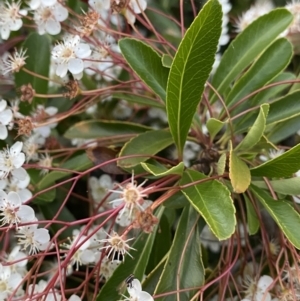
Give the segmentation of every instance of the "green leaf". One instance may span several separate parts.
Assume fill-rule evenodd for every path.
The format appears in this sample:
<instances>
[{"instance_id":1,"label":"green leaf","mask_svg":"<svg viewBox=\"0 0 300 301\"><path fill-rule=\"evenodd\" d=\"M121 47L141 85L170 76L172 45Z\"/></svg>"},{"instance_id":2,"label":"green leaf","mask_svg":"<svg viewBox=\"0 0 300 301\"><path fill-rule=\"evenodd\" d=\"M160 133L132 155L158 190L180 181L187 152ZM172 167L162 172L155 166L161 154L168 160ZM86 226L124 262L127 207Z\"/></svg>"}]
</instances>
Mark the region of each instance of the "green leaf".
<instances>
[{"instance_id":1,"label":"green leaf","mask_svg":"<svg viewBox=\"0 0 300 301\"><path fill-rule=\"evenodd\" d=\"M153 231L151 234L141 233L132 246L136 251L131 250L130 253L135 258L130 258L132 257L126 255L125 262L118 267L113 274L111 278L104 284L99 293L96 300L98 301L105 300L115 301L120 300L120 296L117 289L119 285L124 283L125 279L131 274L134 274L137 279L141 280L143 279L153 245L157 230L158 226L155 226ZM163 213L164 209L162 206L155 215L160 219Z\"/></svg>"},{"instance_id":2,"label":"green leaf","mask_svg":"<svg viewBox=\"0 0 300 301\"><path fill-rule=\"evenodd\" d=\"M280 178L285 177L289 177L300 169L300 163L299 159L300 153L300 144L299 144L287 151L283 154L275 158L264 163L257 167L251 169L250 171L252 176L278 177Z\"/></svg>"},{"instance_id":3,"label":"green leaf","mask_svg":"<svg viewBox=\"0 0 300 301\"><path fill-rule=\"evenodd\" d=\"M203 180L203 182L183 189L182 191L192 205L202 216L211 229L215 236L222 240L229 238L234 233L236 224L235 211L235 207L234 207L230 192L226 186L216 180L211 180L201 173L194 170L186 170L183 175L180 185L185 185L196 181Z\"/></svg>"},{"instance_id":4,"label":"green leaf","mask_svg":"<svg viewBox=\"0 0 300 301\"><path fill-rule=\"evenodd\" d=\"M183 171L185 167L183 162L180 162L179 164L168 169L163 165L158 166L147 163L141 163L142 167L148 172L157 177L161 177L169 175L182 175Z\"/></svg>"},{"instance_id":5,"label":"green leaf","mask_svg":"<svg viewBox=\"0 0 300 301\"><path fill-rule=\"evenodd\" d=\"M245 193L244 196L246 205L247 213L247 219L249 234L252 235L256 234L259 228L259 220L257 216L256 212L253 206L253 205Z\"/></svg>"},{"instance_id":6,"label":"green leaf","mask_svg":"<svg viewBox=\"0 0 300 301\"><path fill-rule=\"evenodd\" d=\"M167 88L167 97L166 104L170 130L178 150L179 158L181 158L182 152L193 117L202 95L205 83L210 73L215 59L215 55L221 31L222 17L222 13L221 6L217 0L210 0L204 6L187 31L179 47L172 64L170 71Z\"/></svg>"},{"instance_id":7,"label":"green leaf","mask_svg":"<svg viewBox=\"0 0 300 301\"><path fill-rule=\"evenodd\" d=\"M180 192L176 192L176 193L167 199L163 204L163 206L164 206L171 209L175 209L182 208L190 204L189 203L189 202L184 194Z\"/></svg>"},{"instance_id":8,"label":"green leaf","mask_svg":"<svg viewBox=\"0 0 300 301\"><path fill-rule=\"evenodd\" d=\"M213 140L215 137L223 127L225 123L219 120L214 118L211 118L207 121L206 126L210 135L211 140Z\"/></svg>"},{"instance_id":9,"label":"green leaf","mask_svg":"<svg viewBox=\"0 0 300 301\"><path fill-rule=\"evenodd\" d=\"M229 175L234 192L238 193L242 193L246 191L249 186L251 182L251 177L249 169L245 162L240 159L235 153L232 149L232 147L230 147L229 168Z\"/></svg>"},{"instance_id":10,"label":"green leaf","mask_svg":"<svg viewBox=\"0 0 300 301\"><path fill-rule=\"evenodd\" d=\"M280 84L260 92L255 96L251 102L253 106L267 102L271 99L272 99L277 96L275 95L280 95L281 90L282 91L291 85L292 84ZM296 79L296 76L292 73L287 72L283 72L279 74L271 81L270 85L272 83L277 83L283 81L288 81Z\"/></svg>"},{"instance_id":11,"label":"green leaf","mask_svg":"<svg viewBox=\"0 0 300 301\"><path fill-rule=\"evenodd\" d=\"M257 118L253 125L249 130L246 136L236 148L235 150L249 150L255 146L261 139L265 130L266 124L266 118L268 114L269 106L269 104L264 104L260 106L260 110Z\"/></svg>"},{"instance_id":12,"label":"green leaf","mask_svg":"<svg viewBox=\"0 0 300 301\"><path fill-rule=\"evenodd\" d=\"M128 122L114 121L87 120L89 121L84 121L77 123L71 127L65 132L64 137L71 139L77 138L88 139L95 139L103 137L109 137L117 135L126 135L137 134L142 133L148 130L151 130L151 128L133 123Z\"/></svg>"},{"instance_id":13,"label":"green leaf","mask_svg":"<svg viewBox=\"0 0 300 301\"><path fill-rule=\"evenodd\" d=\"M173 240L172 227L169 223L167 216L164 213L161 218L158 226L159 230L156 234L154 242L147 267L146 274L147 274L153 270L161 261L168 252L170 249Z\"/></svg>"},{"instance_id":14,"label":"green leaf","mask_svg":"<svg viewBox=\"0 0 300 301\"><path fill-rule=\"evenodd\" d=\"M300 91L298 90L293 93L287 95L272 103L271 102L269 113L267 119L267 125L274 124L276 124L280 122L288 120L300 115L300 104L299 100L300 96Z\"/></svg>"},{"instance_id":15,"label":"green leaf","mask_svg":"<svg viewBox=\"0 0 300 301\"><path fill-rule=\"evenodd\" d=\"M28 56L26 63L25 68L33 72L43 76L48 77L49 72L50 60L50 53L51 41L48 35L40 35L37 33L31 33L24 42L23 47L24 50L27 49L26 55ZM32 87L36 93L43 94L48 94L48 81L29 74L21 70L21 71L15 74L15 79L17 87L26 84L31 83ZM37 101L39 103L44 103L46 99L34 97L33 102L35 105Z\"/></svg>"},{"instance_id":16,"label":"green leaf","mask_svg":"<svg viewBox=\"0 0 300 301\"><path fill-rule=\"evenodd\" d=\"M276 40L273 44L271 44L268 48L257 60L243 76L237 81L226 99L226 103L229 107L234 104L239 100L251 93L267 84L269 82L283 70L284 70L289 63L293 54L292 44L284 38ZM280 57L280 60L277 58Z\"/></svg>"},{"instance_id":17,"label":"green leaf","mask_svg":"<svg viewBox=\"0 0 300 301\"><path fill-rule=\"evenodd\" d=\"M150 157L156 154L160 151L171 145L173 142L170 132L163 130L156 130L154 131L150 131L140 134L132 139L127 143L125 144L120 153L119 156L121 159L118 161L118 165L122 167L127 168L132 167L142 162L146 161ZM136 155L136 157L122 159L121 157L126 156L131 156ZM140 156L144 154L146 156Z\"/></svg>"},{"instance_id":18,"label":"green leaf","mask_svg":"<svg viewBox=\"0 0 300 301\"><path fill-rule=\"evenodd\" d=\"M222 95L230 86L231 82L258 56L277 38L279 34L285 30L293 20L293 16L286 9L281 8L274 10L267 14L262 16L249 25L245 30L238 35L228 47L223 56L213 78L212 84L217 91ZM213 95L212 101L216 100L216 96Z\"/></svg>"},{"instance_id":19,"label":"green leaf","mask_svg":"<svg viewBox=\"0 0 300 301\"><path fill-rule=\"evenodd\" d=\"M189 301L196 292L191 288L199 287L204 284L205 279L204 274L204 269L201 257L200 231L204 227L204 222L201 220L201 229L199 229L198 223L200 218L198 214L191 206L187 206L182 213L169 254L168 258L164 266L164 269L155 290L155 295L173 291L174 295L170 295L154 299L158 301L172 301L176 299L175 295L178 290L185 289L192 289L179 293L181 301Z\"/></svg>"},{"instance_id":20,"label":"green leaf","mask_svg":"<svg viewBox=\"0 0 300 301\"><path fill-rule=\"evenodd\" d=\"M273 124L273 126L271 130L267 135L267 137L272 143L276 144L285 139L298 132L299 128L300 120L300 115L285 121L278 124Z\"/></svg>"},{"instance_id":21,"label":"green leaf","mask_svg":"<svg viewBox=\"0 0 300 301\"><path fill-rule=\"evenodd\" d=\"M273 190L277 193L283 194L286 195L300 195L300 178L298 177L294 177L294 178L275 180L268 181ZM269 187L266 185L265 181L252 181L252 184L260 188L264 189L269 190Z\"/></svg>"},{"instance_id":22,"label":"green leaf","mask_svg":"<svg viewBox=\"0 0 300 301\"><path fill-rule=\"evenodd\" d=\"M158 108L165 109L165 106L157 101L156 101L151 98L145 96L137 95L122 93L114 93L111 95L115 98L125 100L130 103L132 103L146 106L150 107L154 107Z\"/></svg>"},{"instance_id":23,"label":"green leaf","mask_svg":"<svg viewBox=\"0 0 300 301\"><path fill-rule=\"evenodd\" d=\"M141 79L144 83L148 85L161 99L165 101L166 97L166 88L169 70L169 69L162 66L161 58L157 52L148 45L138 40L130 38L125 38L119 41L119 45L122 53L124 57L130 66Z\"/></svg>"},{"instance_id":24,"label":"green leaf","mask_svg":"<svg viewBox=\"0 0 300 301\"><path fill-rule=\"evenodd\" d=\"M251 186L251 189L258 199L266 209L273 218L277 224L281 229L291 243L298 249L300 249L300 230L299 232L300 224L300 216L289 203L283 200L274 200L264 191L255 186Z\"/></svg>"}]
</instances>

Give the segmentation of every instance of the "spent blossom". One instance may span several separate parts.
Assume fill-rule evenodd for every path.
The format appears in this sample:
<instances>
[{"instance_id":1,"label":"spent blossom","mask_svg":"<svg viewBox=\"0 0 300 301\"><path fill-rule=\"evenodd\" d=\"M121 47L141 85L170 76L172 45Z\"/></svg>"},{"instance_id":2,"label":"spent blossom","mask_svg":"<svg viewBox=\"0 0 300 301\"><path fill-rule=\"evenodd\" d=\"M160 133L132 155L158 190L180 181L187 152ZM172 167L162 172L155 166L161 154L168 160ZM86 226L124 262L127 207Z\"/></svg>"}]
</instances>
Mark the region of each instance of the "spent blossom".
<instances>
[{"instance_id":1,"label":"spent blossom","mask_svg":"<svg viewBox=\"0 0 300 301\"><path fill-rule=\"evenodd\" d=\"M84 62L83 59L90 57L91 53L90 45L80 42L80 37L77 35L74 36L70 36L66 38L55 46L52 51L52 56L56 65L56 75L60 77L64 77L69 70L73 74L74 78L79 79L82 77L84 68L88 66L88 62Z\"/></svg>"},{"instance_id":2,"label":"spent blossom","mask_svg":"<svg viewBox=\"0 0 300 301\"><path fill-rule=\"evenodd\" d=\"M123 214L127 211L128 217L127 219L131 219L134 214L136 209L143 211L151 204L148 203L144 206L143 206L146 201L143 199L148 196L146 192L151 188L144 188L142 187L146 181L145 181L138 185L134 179L134 174L132 174L131 181L125 187L119 186L122 191L116 190L111 190L111 192L119 193L120 197L110 202L113 204L113 208L120 207L118 206L124 205L118 215L117 219L121 219Z\"/></svg>"},{"instance_id":3,"label":"spent blossom","mask_svg":"<svg viewBox=\"0 0 300 301\"><path fill-rule=\"evenodd\" d=\"M113 235L107 234L108 238L100 240L98 241L101 243L107 244L99 249L102 250L109 251L107 255L110 259L111 257L113 262L114 261L116 257L119 262L122 258L123 262L125 259L125 254L127 254L131 257L132 257L128 250L130 249L135 250L135 249L129 246L127 242L128 242L134 239L135 238L132 238L125 240L123 236L119 236L118 233L117 233L113 231L112 234Z\"/></svg>"},{"instance_id":4,"label":"spent blossom","mask_svg":"<svg viewBox=\"0 0 300 301\"><path fill-rule=\"evenodd\" d=\"M23 25L22 16L27 15L27 10L23 9L20 8L21 4L21 1L15 2L16 1L8 2L10 1L5 1L0 4L0 32L1 38L6 41L9 37L11 31L18 31L22 26Z\"/></svg>"}]
</instances>

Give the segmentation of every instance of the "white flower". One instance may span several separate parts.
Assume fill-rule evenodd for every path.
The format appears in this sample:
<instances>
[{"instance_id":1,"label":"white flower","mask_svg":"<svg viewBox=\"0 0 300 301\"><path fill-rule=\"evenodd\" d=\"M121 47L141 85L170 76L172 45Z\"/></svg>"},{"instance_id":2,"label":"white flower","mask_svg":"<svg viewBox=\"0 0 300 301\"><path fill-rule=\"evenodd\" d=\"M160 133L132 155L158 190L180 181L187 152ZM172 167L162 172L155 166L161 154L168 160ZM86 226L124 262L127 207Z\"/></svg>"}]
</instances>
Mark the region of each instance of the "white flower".
<instances>
[{"instance_id":1,"label":"white flower","mask_svg":"<svg viewBox=\"0 0 300 301\"><path fill-rule=\"evenodd\" d=\"M1 3L0 8L0 33L3 40L7 40L9 36L11 31L17 31L21 28L23 24L22 19L22 15L27 15L27 11L22 9L20 9L21 3L21 1L16 2L12 1L12 3L6 1L3 3Z\"/></svg>"},{"instance_id":2,"label":"white flower","mask_svg":"<svg viewBox=\"0 0 300 301\"><path fill-rule=\"evenodd\" d=\"M60 33L61 31L61 25L60 23L68 18L68 10L63 6L59 3L55 3L55 4L50 6L40 5L37 9L34 14L34 20L37 25L37 29L39 34L42 35L46 33L48 33L52 35L56 35Z\"/></svg>"},{"instance_id":3,"label":"white flower","mask_svg":"<svg viewBox=\"0 0 300 301\"><path fill-rule=\"evenodd\" d=\"M0 140L4 140L6 139L8 135L8 131L6 126L8 126L12 120L13 119L13 115L11 110L7 108L7 104L6 100L2 100L4 99L0 100Z\"/></svg>"},{"instance_id":4,"label":"white flower","mask_svg":"<svg viewBox=\"0 0 300 301\"><path fill-rule=\"evenodd\" d=\"M9 266L3 266L0 262L0 300L5 300L10 297L11 293L17 289L20 285L22 281L22 276L18 273L16 273L12 272Z\"/></svg>"},{"instance_id":5,"label":"white flower","mask_svg":"<svg viewBox=\"0 0 300 301\"><path fill-rule=\"evenodd\" d=\"M12 272L16 272L24 276L27 272L26 266L28 262L28 257L25 253L20 251L20 246L15 246L7 257L6 261L10 268Z\"/></svg>"},{"instance_id":6,"label":"white flower","mask_svg":"<svg viewBox=\"0 0 300 301\"><path fill-rule=\"evenodd\" d=\"M26 176L24 180L20 180L17 178L13 176L0 180L0 189L4 190L7 193L11 191L12 191L16 192L19 196L22 202L23 203L24 203L29 200L32 196L32 195L31 191L27 189L28 184L29 186L30 181L30 177L26 171L25 169L26 175Z\"/></svg>"},{"instance_id":7,"label":"white flower","mask_svg":"<svg viewBox=\"0 0 300 301\"><path fill-rule=\"evenodd\" d=\"M24 226L19 228L18 229L16 236L18 239L18 244L24 247L21 249L25 249L29 248L29 254L35 254L41 250L45 250L48 248L50 239L49 231L47 229L41 228L37 228L37 224L33 224L35 225Z\"/></svg>"},{"instance_id":8,"label":"white flower","mask_svg":"<svg viewBox=\"0 0 300 301\"><path fill-rule=\"evenodd\" d=\"M23 142L15 142L11 147L6 149L2 151L0 151L0 179L6 178L10 173L20 180L24 180L25 179L27 174L25 170L21 167L24 164L25 160L25 156L23 152L21 152L23 146Z\"/></svg>"},{"instance_id":9,"label":"white flower","mask_svg":"<svg viewBox=\"0 0 300 301\"><path fill-rule=\"evenodd\" d=\"M78 234L73 237L73 239L70 244L64 244L64 247L68 248L72 253L72 256L70 260L70 265L76 265L76 270L78 270L79 266L80 265L84 264L85 265L95 262L95 256L94 252L88 249L91 243L90 239L87 239L87 236ZM77 233L77 231L76 231L72 233ZM75 253L74 251L75 248Z\"/></svg>"},{"instance_id":10,"label":"white flower","mask_svg":"<svg viewBox=\"0 0 300 301\"><path fill-rule=\"evenodd\" d=\"M42 147L45 143L45 137L42 136L37 132L26 139L23 144L23 148L22 149L26 156L26 162L29 162L30 160L35 161L39 160L38 159L38 149Z\"/></svg>"},{"instance_id":11,"label":"white flower","mask_svg":"<svg viewBox=\"0 0 300 301\"><path fill-rule=\"evenodd\" d=\"M219 1L222 7L222 11L223 15L222 20L222 30L221 35L219 41L219 46L225 45L228 44L230 38L228 34L228 25L229 19L228 14L232 7L232 6L228 0L221 0Z\"/></svg>"},{"instance_id":12,"label":"white flower","mask_svg":"<svg viewBox=\"0 0 300 301\"><path fill-rule=\"evenodd\" d=\"M300 4L299 0L293 0L285 6L286 9L290 11L293 15L293 21L289 28L289 31L292 33L299 33L300 31Z\"/></svg>"},{"instance_id":13,"label":"white flower","mask_svg":"<svg viewBox=\"0 0 300 301\"><path fill-rule=\"evenodd\" d=\"M110 4L111 0L89 0L88 2L90 6L100 14L104 13L103 12L103 10L109 10L110 8Z\"/></svg>"},{"instance_id":14,"label":"white flower","mask_svg":"<svg viewBox=\"0 0 300 301\"><path fill-rule=\"evenodd\" d=\"M134 278L127 286L127 290L130 296L130 297L125 299L124 301L126 300L129 301L154 301L153 297L147 292L146 291L142 291L142 289L140 281L138 279Z\"/></svg>"},{"instance_id":15,"label":"white flower","mask_svg":"<svg viewBox=\"0 0 300 301\"><path fill-rule=\"evenodd\" d=\"M88 58L91 54L91 50L89 45L84 43L80 43L80 37L77 35L73 36L70 36L60 43L53 48L52 52L52 56L54 59L56 66L56 75L63 77L70 71L76 79L80 79L85 66L83 59Z\"/></svg>"},{"instance_id":16,"label":"white flower","mask_svg":"<svg viewBox=\"0 0 300 301\"><path fill-rule=\"evenodd\" d=\"M109 175L105 174L102 174L99 179L93 176L89 178L89 185L91 190L91 194L94 200L98 203L100 203L102 199L106 196L110 189L114 188L114 183ZM111 200L115 197L112 193L107 199Z\"/></svg>"},{"instance_id":17,"label":"white flower","mask_svg":"<svg viewBox=\"0 0 300 301\"><path fill-rule=\"evenodd\" d=\"M0 190L0 211L1 211L0 215L1 217L0 222L2 222L2 225L9 224L11 225L16 224L16 225L20 223L21 222L26 222L33 221L35 218L34 210L29 206L25 205L22 205L22 201L17 193L12 191L7 194L2 190Z\"/></svg>"},{"instance_id":18,"label":"white flower","mask_svg":"<svg viewBox=\"0 0 300 301\"><path fill-rule=\"evenodd\" d=\"M146 0L129 0L128 6L126 9L124 14L129 24L134 24L136 19L135 14L139 14L146 10L147 4Z\"/></svg>"},{"instance_id":19,"label":"white flower","mask_svg":"<svg viewBox=\"0 0 300 301\"><path fill-rule=\"evenodd\" d=\"M124 236L120 236L115 232L113 230L112 235L107 234L108 238L100 240L98 241L101 243L106 243L108 244L98 250L109 250L107 257L111 258L113 262L116 259L120 262L120 259L125 260L125 254L127 254L131 257L133 258L128 251L129 249L136 250L127 244L127 242L135 238L131 238L126 240L122 237Z\"/></svg>"},{"instance_id":20,"label":"white flower","mask_svg":"<svg viewBox=\"0 0 300 301\"><path fill-rule=\"evenodd\" d=\"M26 50L20 49L20 52L16 51L12 54L9 54L3 61L3 74L6 74L10 72L12 73L19 72L22 67L26 64L25 61L28 56L25 56L26 52Z\"/></svg>"}]
</instances>

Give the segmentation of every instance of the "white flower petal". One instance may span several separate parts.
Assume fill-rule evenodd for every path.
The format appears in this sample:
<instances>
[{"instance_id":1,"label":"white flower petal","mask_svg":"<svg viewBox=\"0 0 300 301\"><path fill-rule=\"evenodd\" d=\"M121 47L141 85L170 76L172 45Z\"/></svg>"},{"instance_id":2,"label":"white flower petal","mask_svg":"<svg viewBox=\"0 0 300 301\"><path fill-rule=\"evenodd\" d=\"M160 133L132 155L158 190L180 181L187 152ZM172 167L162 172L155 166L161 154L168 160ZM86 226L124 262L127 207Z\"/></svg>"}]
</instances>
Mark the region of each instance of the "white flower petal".
<instances>
[{"instance_id":1,"label":"white flower petal","mask_svg":"<svg viewBox=\"0 0 300 301\"><path fill-rule=\"evenodd\" d=\"M18 179L21 180L25 180L27 173L25 169L21 167L16 169L15 169L10 173Z\"/></svg>"},{"instance_id":2,"label":"white flower petal","mask_svg":"<svg viewBox=\"0 0 300 301\"><path fill-rule=\"evenodd\" d=\"M15 155L20 153L22 149L23 145L23 142L18 141L16 142L11 146L10 150L10 154Z\"/></svg>"},{"instance_id":3,"label":"white flower petal","mask_svg":"<svg viewBox=\"0 0 300 301\"><path fill-rule=\"evenodd\" d=\"M29 206L25 205L21 205L19 210L18 213L17 213L22 222L28 222L35 221L35 213L33 209Z\"/></svg>"},{"instance_id":4,"label":"white flower petal","mask_svg":"<svg viewBox=\"0 0 300 301\"><path fill-rule=\"evenodd\" d=\"M8 134L8 132L6 126L5 126L1 124L0 125L0 140L5 140L7 138Z\"/></svg>"},{"instance_id":5,"label":"white flower petal","mask_svg":"<svg viewBox=\"0 0 300 301\"><path fill-rule=\"evenodd\" d=\"M7 105L7 101L2 99L1 101L0 99L0 112L4 111Z\"/></svg>"},{"instance_id":6,"label":"white flower petal","mask_svg":"<svg viewBox=\"0 0 300 301\"><path fill-rule=\"evenodd\" d=\"M69 61L68 66L69 71L73 74L77 74L83 71L83 62L82 60L78 58L74 58Z\"/></svg>"},{"instance_id":7,"label":"white flower petal","mask_svg":"<svg viewBox=\"0 0 300 301\"><path fill-rule=\"evenodd\" d=\"M19 207L22 203L21 200L19 196L16 192L12 191L10 192L9 192L7 196L7 200L15 207Z\"/></svg>"},{"instance_id":8,"label":"white flower petal","mask_svg":"<svg viewBox=\"0 0 300 301\"><path fill-rule=\"evenodd\" d=\"M78 46L77 51L76 49L75 53L78 58L86 58L90 56L91 54L91 50L89 45L88 44L80 43Z\"/></svg>"},{"instance_id":9,"label":"white flower petal","mask_svg":"<svg viewBox=\"0 0 300 301\"><path fill-rule=\"evenodd\" d=\"M52 35L56 35L60 33L61 31L61 26L59 22L54 19L48 19L46 22L45 27L47 32Z\"/></svg>"}]
</instances>

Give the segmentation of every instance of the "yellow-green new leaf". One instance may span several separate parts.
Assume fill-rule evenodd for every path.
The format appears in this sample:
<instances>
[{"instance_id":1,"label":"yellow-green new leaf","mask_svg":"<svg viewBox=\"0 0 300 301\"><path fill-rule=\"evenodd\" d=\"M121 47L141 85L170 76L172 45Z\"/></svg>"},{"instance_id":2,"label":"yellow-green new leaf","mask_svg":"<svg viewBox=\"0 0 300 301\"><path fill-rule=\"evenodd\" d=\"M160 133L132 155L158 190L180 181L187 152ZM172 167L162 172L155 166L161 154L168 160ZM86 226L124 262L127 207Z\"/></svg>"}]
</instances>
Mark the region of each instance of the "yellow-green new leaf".
<instances>
[{"instance_id":1,"label":"yellow-green new leaf","mask_svg":"<svg viewBox=\"0 0 300 301\"><path fill-rule=\"evenodd\" d=\"M246 191L250 184L251 180L250 170L249 169L245 162L242 161L235 153L231 147L230 151L229 162L229 175L234 192L238 193L242 193Z\"/></svg>"}]
</instances>

